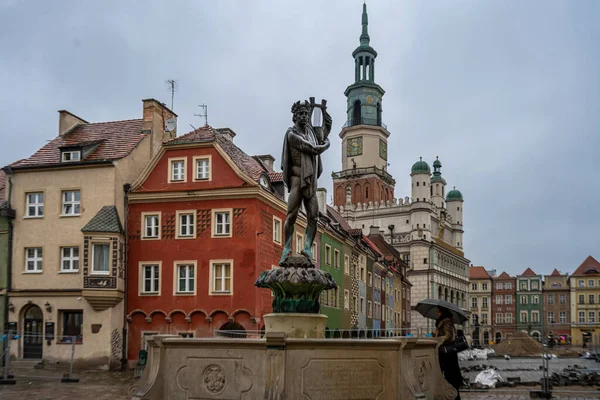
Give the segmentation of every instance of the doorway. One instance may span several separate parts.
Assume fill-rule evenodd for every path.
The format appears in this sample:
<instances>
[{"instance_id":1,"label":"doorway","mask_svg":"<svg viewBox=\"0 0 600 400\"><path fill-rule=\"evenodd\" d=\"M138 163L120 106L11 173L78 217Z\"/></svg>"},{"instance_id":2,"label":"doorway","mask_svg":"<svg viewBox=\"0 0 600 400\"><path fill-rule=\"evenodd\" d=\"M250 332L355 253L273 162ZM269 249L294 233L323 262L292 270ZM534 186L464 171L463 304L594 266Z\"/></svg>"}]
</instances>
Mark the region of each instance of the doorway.
<instances>
[{"instance_id":1,"label":"doorway","mask_svg":"<svg viewBox=\"0 0 600 400\"><path fill-rule=\"evenodd\" d=\"M40 308L36 306L32 306L27 309L24 315L23 349L23 358L28 359L41 359L43 351L43 314Z\"/></svg>"}]
</instances>

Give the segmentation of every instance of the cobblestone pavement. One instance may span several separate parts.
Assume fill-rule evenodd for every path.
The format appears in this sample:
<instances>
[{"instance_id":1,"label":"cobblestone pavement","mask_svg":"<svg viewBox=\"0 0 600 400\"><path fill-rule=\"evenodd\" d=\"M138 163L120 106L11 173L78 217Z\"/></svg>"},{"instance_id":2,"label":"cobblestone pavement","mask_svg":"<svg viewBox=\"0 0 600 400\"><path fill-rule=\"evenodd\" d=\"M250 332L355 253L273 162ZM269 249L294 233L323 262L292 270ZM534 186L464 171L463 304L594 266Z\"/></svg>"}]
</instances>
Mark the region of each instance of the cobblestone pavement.
<instances>
[{"instance_id":1,"label":"cobblestone pavement","mask_svg":"<svg viewBox=\"0 0 600 400\"><path fill-rule=\"evenodd\" d=\"M129 388L139 381L133 378L133 372L122 373L118 372L80 372L74 375L81 380L77 383L61 383L62 372L46 370L42 371L31 371L25 375L16 375L17 385L0 385L0 400L77 400L81 399L120 400L130 400ZM477 400L530 400L529 391L537 389L533 387L493 389L489 391L479 391L475 392L463 391L461 395L462 399ZM565 400L600 399L600 391L593 387L572 387L555 388L554 399ZM574 364L565 362L564 366Z\"/></svg>"}]
</instances>

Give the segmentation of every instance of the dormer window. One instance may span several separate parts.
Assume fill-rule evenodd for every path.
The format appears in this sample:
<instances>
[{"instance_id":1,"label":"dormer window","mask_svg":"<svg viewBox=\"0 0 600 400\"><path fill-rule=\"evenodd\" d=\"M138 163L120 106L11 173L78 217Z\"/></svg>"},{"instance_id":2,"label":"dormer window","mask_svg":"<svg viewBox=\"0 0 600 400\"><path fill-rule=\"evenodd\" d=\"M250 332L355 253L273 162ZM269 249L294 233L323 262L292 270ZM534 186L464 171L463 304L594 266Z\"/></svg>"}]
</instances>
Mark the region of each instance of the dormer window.
<instances>
[{"instance_id":1,"label":"dormer window","mask_svg":"<svg viewBox=\"0 0 600 400\"><path fill-rule=\"evenodd\" d=\"M61 161L64 162L77 162L81 160L81 151L79 150L71 150L69 151L63 151L61 155Z\"/></svg>"}]
</instances>

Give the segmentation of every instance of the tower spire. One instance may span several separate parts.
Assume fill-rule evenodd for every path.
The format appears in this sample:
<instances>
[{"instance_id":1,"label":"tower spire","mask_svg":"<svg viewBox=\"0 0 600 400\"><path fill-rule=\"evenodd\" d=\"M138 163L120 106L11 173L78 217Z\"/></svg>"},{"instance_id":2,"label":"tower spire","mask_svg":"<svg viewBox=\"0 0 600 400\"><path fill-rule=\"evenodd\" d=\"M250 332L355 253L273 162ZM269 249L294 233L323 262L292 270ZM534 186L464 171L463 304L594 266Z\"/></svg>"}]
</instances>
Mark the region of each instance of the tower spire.
<instances>
[{"instance_id":1,"label":"tower spire","mask_svg":"<svg viewBox=\"0 0 600 400\"><path fill-rule=\"evenodd\" d=\"M366 0L363 4L362 21L362 33L360 37L360 44L363 45L368 46L370 41L370 38L368 32L368 16L367 11Z\"/></svg>"}]
</instances>

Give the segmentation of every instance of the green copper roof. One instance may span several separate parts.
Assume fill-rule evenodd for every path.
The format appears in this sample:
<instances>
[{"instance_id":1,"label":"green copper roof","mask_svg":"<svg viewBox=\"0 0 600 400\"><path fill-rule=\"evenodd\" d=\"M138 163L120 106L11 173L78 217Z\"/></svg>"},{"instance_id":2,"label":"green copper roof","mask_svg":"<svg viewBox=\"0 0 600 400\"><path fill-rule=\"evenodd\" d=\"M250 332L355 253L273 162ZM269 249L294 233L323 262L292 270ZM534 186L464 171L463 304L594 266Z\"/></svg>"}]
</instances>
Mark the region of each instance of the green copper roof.
<instances>
[{"instance_id":1,"label":"green copper roof","mask_svg":"<svg viewBox=\"0 0 600 400\"><path fill-rule=\"evenodd\" d=\"M430 168L427 162L423 161L421 156L420 160L415 163L412 167L411 172L414 174L421 173L426 174L430 174L431 172Z\"/></svg>"},{"instance_id":2,"label":"green copper roof","mask_svg":"<svg viewBox=\"0 0 600 400\"><path fill-rule=\"evenodd\" d=\"M444 184L445 186L446 182L445 180L441 175L441 171L442 163L440 162L438 157L436 157L436 159L433 163L434 170L431 178L431 182L440 182Z\"/></svg>"},{"instance_id":3,"label":"green copper roof","mask_svg":"<svg viewBox=\"0 0 600 400\"><path fill-rule=\"evenodd\" d=\"M455 188L452 188L454 189L449 192L448 192L446 197L446 201L464 201L463 196L461 192Z\"/></svg>"},{"instance_id":4,"label":"green copper roof","mask_svg":"<svg viewBox=\"0 0 600 400\"><path fill-rule=\"evenodd\" d=\"M123 229L115 206L105 206L80 230L83 232L92 232L115 233L123 233Z\"/></svg>"},{"instance_id":5,"label":"green copper roof","mask_svg":"<svg viewBox=\"0 0 600 400\"><path fill-rule=\"evenodd\" d=\"M360 41L361 45L368 46L370 41L370 38L368 32L368 18L366 2L363 4L362 23L362 33L360 37Z\"/></svg>"}]
</instances>

